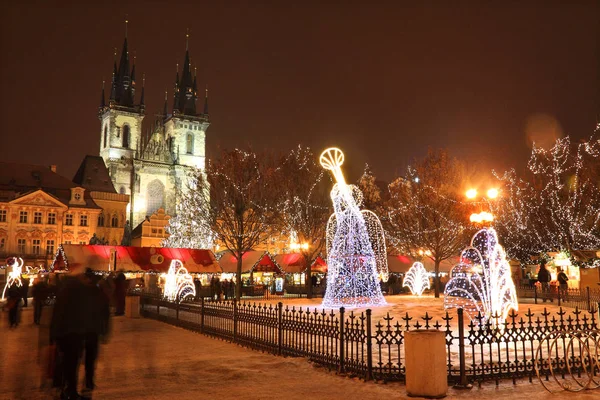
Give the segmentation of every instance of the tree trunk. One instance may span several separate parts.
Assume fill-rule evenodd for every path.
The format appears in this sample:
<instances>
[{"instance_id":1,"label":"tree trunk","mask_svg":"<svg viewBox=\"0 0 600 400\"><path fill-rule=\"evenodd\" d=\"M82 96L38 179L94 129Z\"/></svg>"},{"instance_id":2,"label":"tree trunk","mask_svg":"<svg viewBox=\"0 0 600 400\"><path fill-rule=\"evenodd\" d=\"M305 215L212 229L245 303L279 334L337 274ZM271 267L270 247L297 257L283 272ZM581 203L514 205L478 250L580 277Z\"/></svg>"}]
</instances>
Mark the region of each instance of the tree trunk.
<instances>
[{"instance_id":1,"label":"tree trunk","mask_svg":"<svg viewBox=\"0 0 600 400\"><path fill-rule=\"evenodd\" d=\"M311 264L310 260L306 257L305 258L305 262L306 266L305 269L306 273L305 282L307 290L307 298L310 299L312 298L312 275Z\"/></svg>"},{"instance_id":2,"label":"tree trunk","mask_svg":"<svg viewBox=\"0 0 600 400\"><path fill-rule=\"evenodd\" d=\"M241 277L242 273L242 265L243 259L241 255L239 255L237 259L236 283L236 299L238 302L241 298L242 288L242 281Z\"/></svg>"},{"instance_id":3,"label":"tree trunk","mask_svg":"<svg viewBox=\"0 0 600 400\"><path fill-rule=\"evenodd\" d=\"M435 271L434 284L434 288L435 298L439 298L440 296L440 278L439 273L440 265L440 261L436 259L435 262Z\"/></svg>"}]
</instances>

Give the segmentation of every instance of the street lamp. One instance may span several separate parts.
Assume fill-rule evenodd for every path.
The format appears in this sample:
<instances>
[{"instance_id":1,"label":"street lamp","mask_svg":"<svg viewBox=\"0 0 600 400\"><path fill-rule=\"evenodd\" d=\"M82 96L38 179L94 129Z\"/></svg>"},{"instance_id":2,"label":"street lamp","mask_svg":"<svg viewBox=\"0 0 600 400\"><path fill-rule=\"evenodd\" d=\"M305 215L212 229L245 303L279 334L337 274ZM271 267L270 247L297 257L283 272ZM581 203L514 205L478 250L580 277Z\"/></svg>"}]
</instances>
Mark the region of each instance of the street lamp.
<instances>
[{"instance_id":1,"label":"street lamp","mask_svg":"<svg viewBox=\"0 0 600 400\"><path fill-rule=\"evenodd\" d=\"M485 224L490 224L494 220L494 216L492 213L488 212L482 210L482 211L478 213L474 213L470 215L470 221L474 223ZM496 188L489 188L486 193L488 199L492 200L496 199L499 195L499 190ZM466 191L466 197L471 200L475 199L477 196L477 190L473 188Z\"/></svg>"}]
</instances>

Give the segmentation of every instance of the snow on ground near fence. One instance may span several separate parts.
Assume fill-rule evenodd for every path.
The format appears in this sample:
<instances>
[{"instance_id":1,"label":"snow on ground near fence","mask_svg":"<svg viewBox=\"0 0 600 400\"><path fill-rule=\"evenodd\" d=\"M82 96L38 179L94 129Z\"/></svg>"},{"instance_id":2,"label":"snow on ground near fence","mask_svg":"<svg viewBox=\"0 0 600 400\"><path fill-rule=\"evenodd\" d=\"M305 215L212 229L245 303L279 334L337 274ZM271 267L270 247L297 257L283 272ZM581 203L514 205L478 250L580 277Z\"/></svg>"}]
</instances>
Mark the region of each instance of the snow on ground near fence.
<instances>
[{"instance_id":1,"label":"snow on ground near fence","mask_svg":"<svg viewBox=\"0 0 600 400\"><path fill-rule=\"evenodd\" d=\"M93 400L114 399L172 399L264 399L362 399L366 400L395 399L408 399L404 385L397 383L379 384L343 377L314 366L302 358L284 358L251 350L223 341L151 320L116 317L113 321L113 331L109 342L101 347L97 373L97 389ZM7 330L5 313L1 314L0 330L4 338L0 353L0 400L26 399L31 400L51 398L46 390L40 390L40 368L36 362L38 353L38 327L32 324L32 311L28 310L23 313L24 322L15 330ZM509 382L502 382L497 388L493 383L468 391L450 390L447 399L486 399L545 400L549 395L538 382L519 381L516 386ZM595 399L599 393L590 392L582 394L569 394L568 399Z\"/></svg>"}]
</instances>

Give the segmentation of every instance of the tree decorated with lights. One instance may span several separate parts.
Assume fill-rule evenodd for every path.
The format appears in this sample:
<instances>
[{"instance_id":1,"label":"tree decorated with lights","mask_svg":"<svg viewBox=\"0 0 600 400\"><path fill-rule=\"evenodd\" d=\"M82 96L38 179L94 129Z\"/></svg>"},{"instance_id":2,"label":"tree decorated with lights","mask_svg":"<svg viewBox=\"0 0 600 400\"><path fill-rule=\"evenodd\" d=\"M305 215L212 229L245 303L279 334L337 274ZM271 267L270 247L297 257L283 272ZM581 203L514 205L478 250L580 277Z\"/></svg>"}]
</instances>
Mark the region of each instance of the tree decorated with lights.
<instances>
[{"instance_id":1,"label":"tree decorated with lights","mask_svg":"<svg viewBox=\"0 0 600 400\"><path fill-rule=\"evenodd\" d=\"M445 308L463 308L472 320L481 315L483 323L490 321L495 326L506 320L510 310L518 311L518 304L515 287L511 275L511 270L503 248L499 245L496 231L492 228L486 228L477 232L473 237L470 246L463 250L460 263L451 270L451 278L447 284L445 290L444 302Z\"/></svg>"},{"instance_id":2,"label":"tree decorated with lights","mask_svg":"<svg viewBox=\"0 0 600 400\"><path fill-rule=\"evenodd\" d=\"M271 158L265 155L258 155L253 152L236 149L231 151L222 151L219 158L210 160L204 173L198 173L192 182L186 202L182 202L182 218L176 218L170 229L171 233L181 228L185 233L183 241L197 234L211 238L231 252L237 261L236 282L236 296L239 301L241 294L242 256L256 246L266 241L274 222L275 214L273 203L278 189L274 184L274 170ZM179 240L177 234L173 241Z\"/></svg>"},{"instance_id":3,"label":"tree decorated with lights","mask_svg":"<svg viewBox=\"0 0 600 400\"><path fill-rule=\"evenodd\" d=\"M330 182L324 170L317 165L314 153L307 147L298 146L281 160L278 170L279 193L281 197L278 201L278 218L276 224L282 232L287 232L290 237L290 246L289 251L302 254L305 264L305 280L307 288L307 297L312 298L311 264L314 259L325 250L326 240L326 225L331 212L331 204L329 198L328 189Z\"/></svg>"},{"instance_id":4,"label":"tree decorated with lights","mask_svg":"<svg viewBox=\"0 0 600 400\"><path fill-rule=\"evenodd\" d=\"M200 170L196 170L190 176L188 182L188 191L178 193L178 202L176 206L176 215L170 219L166 229L170 236L162 242L165 247L180 248L205 249L212 249L214 245L214 233L212 230L212 223L209 200L209 194L205 184L203 184L206 178ZM198 190L197 187L205 187L203 191Z\"/></svg>"},{"instance_id":5,"label":"tree decorated with lights","mask_svg":"<svg viewBox=\"0 0 600 400\"><path fill-rule=\"evenodd\" d=\"M421 262L415 262L411 267L404 278L403 287L408 287L413 295L421 296L425 289L430 289L429 275Z\"/></svg>"},{"instance_id":6,"label":"tree decorated with lights","mask_svg":"<svg viewBox=\"0 0 600 400\"><path fill-rule=\"evenodd\" d=\"M398 178L389 185L390 198L385 204L386 213L383 219L388 239L397 252L417 257L426 253L435 264L434 290L435 297L440 297L439 272L441 262L459 253L474 229L467 223L469 208L462 200L462 187L465 167L457 160L452 158L443 150L430 150L425 158L408 167L406 178Z\"/></svg>"},{"instance_id":7,"label":"tree decorated with lights","mask_svg":"<svg viewBox=\"0 0 600 400\"><path fill-rule=\"evenodd\" d=\"M363 206L367 209L376 212L380 210L382 203L382 192L377 183L376 178L373 174L368 164L365 164L365 168L362 174L357 183L358 187L362 193L363 197Z\"/></svg>"},{"instance_id":8,"label":"tree decorated with lights","mask_svg":"<svg viewBox=\"0 0 600 400\"><path fill-rule=\"evenodd\" d=\"M320 163L327 170L331 171L337 182L331 191L331 199L333 203L334 212L327 223L327 251L328 272L326 293L322 304L327 307L355 307L386 304L379 284L378 275L384 275L387 280L387 264L381 264L377 261L385 257L385 240L381 225L371 219L376 215L369 211L361 212L359 206L362 194L356 186L347 184L340 168L344 160L343 152L336 148L328 148L321 154ZM377 256L376 252L384 252Z\"/></svg>"},{"instance_id":9,"label":"tree decorated with lights","mask_svg":"<svg viewBox=\"0 0 600 400\"><path fill-rule=\"evenodd\" d=\"M528 165L528 174L520 178L513 169L499 177L504 184L502 200L497 212L498 216L496 224L507 245L507 251L511 257L527 260L530 255L536 255L548 251L592 250L600 247L600 142L598 138L600 126L589 140L579 143L573 144L569 137L561 138L556 141L553 147L547 150L534 146Z\"/></svg>"}]
</instances>

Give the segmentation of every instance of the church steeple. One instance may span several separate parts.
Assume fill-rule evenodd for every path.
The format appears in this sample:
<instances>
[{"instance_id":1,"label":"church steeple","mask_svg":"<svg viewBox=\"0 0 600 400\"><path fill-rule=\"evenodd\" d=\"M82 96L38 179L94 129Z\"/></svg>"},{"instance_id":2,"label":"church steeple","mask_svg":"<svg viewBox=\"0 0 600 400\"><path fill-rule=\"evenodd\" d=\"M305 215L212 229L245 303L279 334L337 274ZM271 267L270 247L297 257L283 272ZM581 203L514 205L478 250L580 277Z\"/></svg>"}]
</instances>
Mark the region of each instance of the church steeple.
<instances>
[{"instance_id":1,"label":"church steeple","mask_svg":"<svg viewBox=\"0 0 600 400\"><path fill-rule=\"evenodd\" d=\"M186 49L182 73L181 78L179 77L179 73L177 73L176 84L176 89L174 95L174 107L173 114L181 114L191 116L197 116L196 108L197 92L195 89L195 79L192 75L189 50L189 33L186 33Z\"/></svg>"},{"instance_id":2,"label":"church steeple","mask_svg":"<svg viewBox=\"0 0 600 400\"><path fill-rule=\"evenodd\" d=\"M128 39L127 30L128 22L126 19L125 24L125 35L119 63L117 64L115 48L115 58L113 68L113 78L111 91L110 104L116 106L137 109L140 105L135 104L135 56L134 58L133 67L130 66L130 62L128 44Z\"/></svg>"},{"instance_id":3,"label":"church steeple","mask_svg":"<svg viewBox=\"0 0 600 400\"><path fill-rule=\"evenodd\" d=\"M100 110L103 110L106 104L105 103L105 82L103 79L102 84L101 98L100 105Z\"/></svg>"},{"instance_id":4,"label":"church steeple","mask_svg":"<svg viewBox=\"0 0 600 400\"><path fill-rule=\"evenodd\" d=\"M203 114L206 116L208 116L208 89L206 85L205 92L205 100Z\"/></svg>"}]
</instances>

